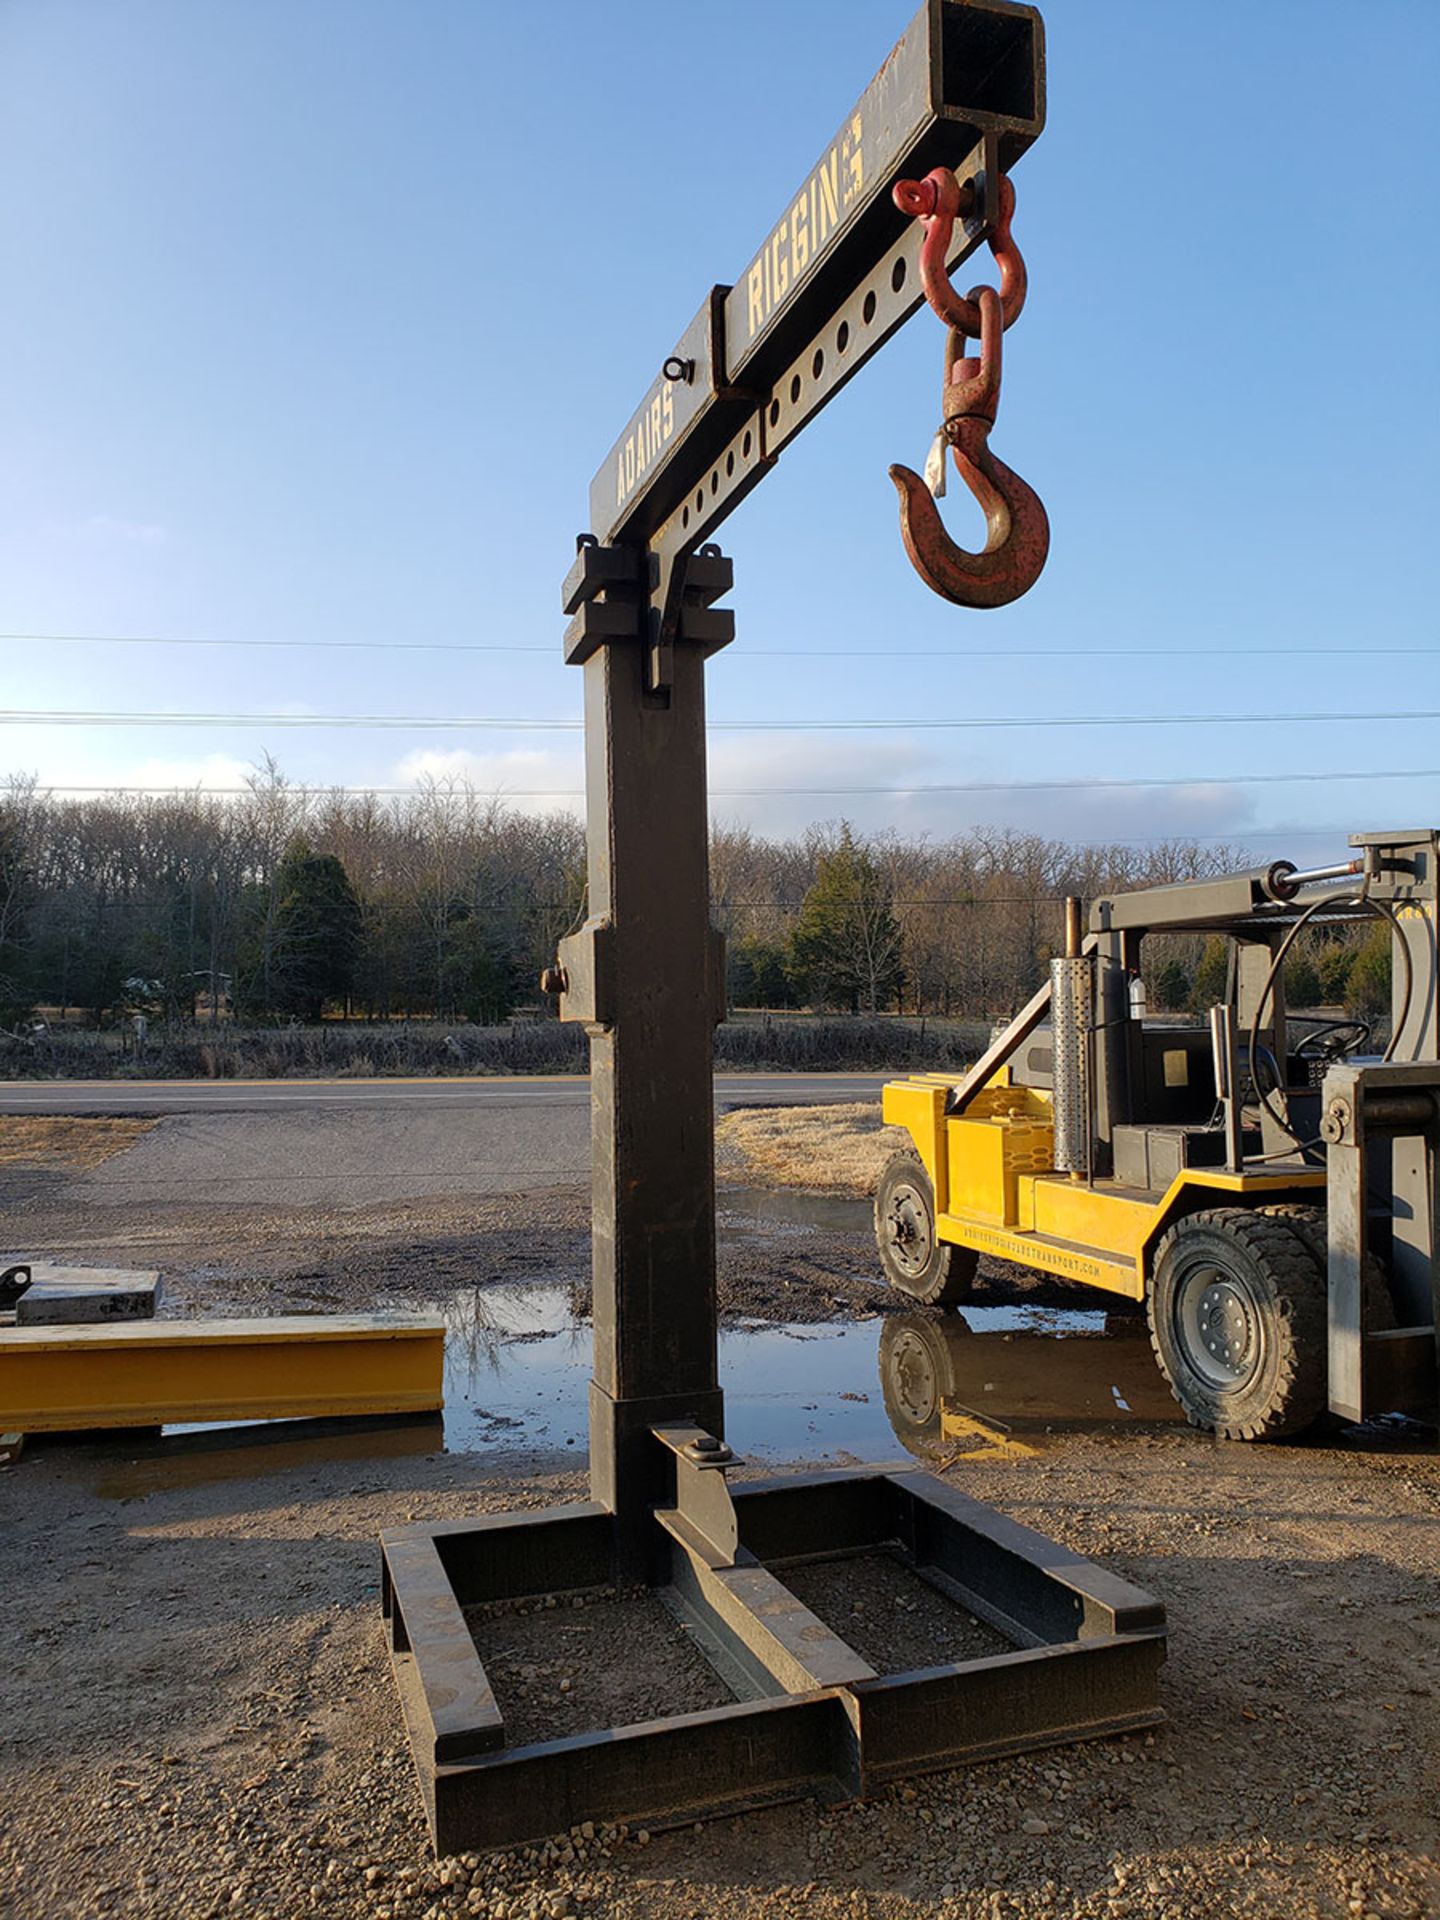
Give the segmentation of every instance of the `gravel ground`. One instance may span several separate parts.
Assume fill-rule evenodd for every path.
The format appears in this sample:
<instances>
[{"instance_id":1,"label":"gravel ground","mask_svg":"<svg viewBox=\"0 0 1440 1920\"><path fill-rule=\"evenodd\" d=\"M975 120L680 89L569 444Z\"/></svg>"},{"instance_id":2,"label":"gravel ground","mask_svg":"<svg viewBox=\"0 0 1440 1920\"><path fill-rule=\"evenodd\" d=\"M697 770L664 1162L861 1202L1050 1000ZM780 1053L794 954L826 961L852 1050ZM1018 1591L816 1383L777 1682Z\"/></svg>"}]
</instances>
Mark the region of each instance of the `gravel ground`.
<instances>
[{"instance_id":1,"label":"gravel ground","mask_svg":"<svg viewBox=\"0 0 1440 1920\"><path fill-rule=\"evenodd\" d=\"M163 1271L165 1313L233 1313L280 1310L365 1311L381 1303L417 1307L459 1289L526 1278L563 1278L574 1287L577 1314L589 1315L589 1196L578 1183L496 1196L429 1195L346 1205L256 1199L246 1206L193 1200L182 1189L134 1207L94 1206L91 1180L0 1166L0 1195L10 1246L19 1254L91 1265L142 1265ZM804 1323L897 1310L904 1303L881 1282L869 1233L754 1216L753 1194L744 1208L727 1207L724 1186L719 1199L718 1299L722 1317ZM1094 1296L1039 1275L984 1262L977 1301L1023 1297L1034 1305L1094 1306Z\"/></svg>"},{"instance_id":2,"label":"gravel ground","mask_svg":"<svg viewBox=\"0 0 1440 1920\"><path fill-rule=\"evenodd\" d=\"M1043 1460L953 1468L954 1482L1153 1589L1169 1606L1172 1639L1163 1692L1171 1723L1156 1734L980 1766L914 1783L871 1804L830 1810L807 1804L652 1837L573 1837L543 1851L433 1864L383 1650L375 1537L384 1525L573 1499L581 1482L538 1455L307 1460L271 1471L260 1448L253 1479L200 1478L115 1500L115 1449L35 1448L0 1477L0 1581L10 1601L1 1623L0 1912L22 1916L414 1916L475 1913L516 1920L568 1911L661 1920L802 1913L823 1920L1053 1916L1428 1916L1437 1913L1440 1465L1433 1451L1223 1447L1177 1429L1167 1434L1065 1437ZM632 1664L650 1658L652 1634L633 1626Z\"/></svg>"},{"instance_id":3,"label":"gravel ground","mask_svg":"<svg viewBox=\"0 0 1440 1920\"><path fill-rule=\"evenodd\" d=\"M316 1311L364 1311L378 1304L417 1306L458 1290L503 1281L562 1278L574 1286L577 1312L589 1313L589 1198L579 1186L489 1199L424 1198L357 1208L258 1206L243 1210L178 1202L98 1216L65 1193L16 1201L0 1168L0 1206L5 1207L11 1244L36 1257L63 1258L87 1265L143 1265L163 1271L165 1313L272 1311L280 1307ZM722 1231L718 1281L721 1312L730 1317L819 1322L841 1313L868 1314L890 1307L893 1297L878 1279L875 1256L865 1237L737 1216Z\"/></svg>"},{"instance_id":4,"label":"gravel ground","mask_svg":"<svg viewBox=\"0 0 1440 1920\"><path fill-rule=\"evenodd\" d=\"M951 1602L897 1560L881 1552L787 1568L782 1576L788 1589L879 1673L888 1674L1009 1652L1013 1646L1000 1633Z\"/></svg>"},{"instance_id":5,"label":"gravel ground","mask_svg":"<svg viewBox=\"0 0 1440 1920\"><path fill-rule=\"evenodd\" d=\"M31 1920L352 1917L670 1920L862 1920L1053 1920L1436 1916L1440 1901L1440 1454L1413 1429L1262 1448L1217 1444L1182 1427L1057 1431L1033 1457L967 1456L945 1469L953 1483L1154 1591L1169 1608L1172 1647L1162 1686L1170 1723L1153 1734L942 1773L854 1807L795 1806L666 1833L582 1832L515 1854L433 1862L385 1656L379 1612L377 1533L394 1524L549 1505L584 1492L573 1462L511 1435L482 1454L435 1452L432 1427L287 1445L33 1444L0 1480L0 1914ZM585 1201L578 1190L463 1203L443 1196L361 1207L191 1207L182 1198L102 1217L48 1175L0 1176L13 1241L35 1251L167 1266L177 1308L368 1303L530 1275L585 1286ZM726 1305L793 1319L808 1289L814 1318L880 1305L863 1235L745 1230L727 1241ZM620 1609L607 1621L565 1611L487 1621L539 1709L567 1726L567 1641L544 1626L603 1632L607 1663L640 1675L655 1655L654 1623ZM855 1573L850 1626L869 1636L867 1581L894 1577L870 1566ZM921 1653L940 1629L920 1607L899 1624ZM844 1604L812 1568L817 1604Z\"/></svg>"},{"instance_id":6,"label":"gravel ground","mask_svg":"<svg viewBox=\"0 0 1440 1920\"><path fill-rule=\"evenodd\" d=\"M550 1609L469 1608L467 1620L503 1714L510 1744L520 1745L644 1722L669 1714L705 1710L731 1704L733 1698L681 1626L654 1594L643 1588L625 1595L591 1594Z\"/></svg>"},{"instance_id":7,"label":"gravel ground","mask_svg":"<svg viewBox=\"0 0 1440 1920\"><path fill-rule=\"evenodd\" d=\"M337 1211L436 1196L508 1195L518 1184L534 1190L588 1179L591 1123L581 1088L559 1097L508 1098L498 1083L487 1097L462 1106L358 1104L339 1107L284 1105L271 1110L169 1114L156 1121L72 1120L67 1125L99 1135L104 1127L131 1125L144 1133L128 1153L63 1184L52 1168L34 1168L37 1192L53 1197L57 1189L95 1215L189 1204L242 1212L275 1204Z\"/></svg>"}]
</instances>

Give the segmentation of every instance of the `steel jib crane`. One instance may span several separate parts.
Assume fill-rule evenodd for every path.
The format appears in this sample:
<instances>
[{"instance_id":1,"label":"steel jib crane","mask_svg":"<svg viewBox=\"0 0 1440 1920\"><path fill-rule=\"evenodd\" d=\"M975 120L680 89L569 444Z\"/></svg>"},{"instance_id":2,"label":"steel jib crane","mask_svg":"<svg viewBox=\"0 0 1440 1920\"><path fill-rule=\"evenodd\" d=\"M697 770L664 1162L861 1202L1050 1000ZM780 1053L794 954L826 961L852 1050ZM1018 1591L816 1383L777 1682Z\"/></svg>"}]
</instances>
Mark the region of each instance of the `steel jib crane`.
<instances>
[{"instance_id":1,"label":"steel jib crane","mask_svg":"<svg viewBox=\"0 0 1440 1920\"><path fill-rule=\"evenodd\" d=\"M917 1471L876 1468L772 1479L733 1490L718 1373L712 1047L725 1002L722 946L709 921L704 661L733 638L730 565L710 537L808 422L927 299L946 327L940 444L986 511L986 550L968 555L943 533L931 488L907 468L894 468L908 550L930 586L965 605L999 605L1025 589L1043 565L1048 532L1038 499L989 452L1002 333L1025 297L1008 173L1044 125L1043 28L1036 9L1004 0L928 0L732 286L712 290L593 480L590 523L565 584L565 659L584 669L589 914L543 982L591 1040L594 1360L590 1394L590 1499L570 1506L400 1529L384 1537L387 1637L438 1851L533 1840L589 1820L683 1820L806 1794L851 1798L912 1771L1156 1722L1166 1616L1155 1599ZM736 1704L514 1748L465 1610L639 1590L662 1599L734 1694ZM912 1673L879 1673L783 1584L795 1560L881 1550L899 1555L918 1578L997 1626L1014 1650ZM949 271L988 241L1001 285L960 296Z\"/></svg>"}]
</instances>

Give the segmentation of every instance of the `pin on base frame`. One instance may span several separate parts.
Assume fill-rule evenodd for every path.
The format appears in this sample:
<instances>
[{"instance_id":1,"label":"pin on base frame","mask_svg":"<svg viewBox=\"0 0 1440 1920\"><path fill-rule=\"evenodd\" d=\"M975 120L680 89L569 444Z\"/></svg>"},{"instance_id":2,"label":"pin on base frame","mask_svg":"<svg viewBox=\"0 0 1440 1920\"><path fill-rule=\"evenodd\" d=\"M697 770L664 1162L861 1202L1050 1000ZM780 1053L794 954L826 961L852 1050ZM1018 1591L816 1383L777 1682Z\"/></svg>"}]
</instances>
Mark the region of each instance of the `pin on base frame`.
<instances>
[{"instance_id":1,"label":"pin on base frame","mask_svg":"<svg viewBox=\"0 0 1440 1920\"><path fill-rule=\"evenodd\" d=\"M734 1457L697 1427L655 1429L675 1463L675 1506L654 1511L651 1583L737 1698L734 1705L513 1748L462 1610L480 1603L599 1590L621 1593L616 1515L593 1501L526 1514L400 1528L384 1534L383 1612L404 1715L438 1855L537 1841L588 1820L666 1825L808 1796L831 1801L862 1797L899 1778L1029 1749L1148 1727L1163 1721L1157 1679L1165 1654L1165 1610L1148 1594L919 1470L874 1468L779 1478L728 1489L723 1473ZM932 1587L1012 1640L1013 1652L881 1675L799 1601L782 1582L787 1565L888 1551Z\"/></svg>"}]
</instances>

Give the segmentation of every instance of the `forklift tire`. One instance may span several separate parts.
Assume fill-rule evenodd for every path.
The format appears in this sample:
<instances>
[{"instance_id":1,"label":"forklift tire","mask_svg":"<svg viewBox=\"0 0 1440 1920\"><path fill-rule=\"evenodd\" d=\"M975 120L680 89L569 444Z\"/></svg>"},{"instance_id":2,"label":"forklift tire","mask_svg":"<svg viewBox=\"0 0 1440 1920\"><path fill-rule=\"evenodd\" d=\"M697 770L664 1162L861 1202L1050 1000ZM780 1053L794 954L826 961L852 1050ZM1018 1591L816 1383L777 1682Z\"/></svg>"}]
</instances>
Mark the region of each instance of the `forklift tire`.
<instances>
[{"instance_id":1,"label":"forklift tire","mask_svg":"<svg viewBox=\"0 0 1440 1920\"><path fill-rule=\"evenodd\" d=\"M957 1305L970 1297L978 1264L977 1252L943 1242L937 1237L933 1189L922 1162L914 1154L894 1154L882 1171L875 1195L874 1220L876 1242L884 1275L892 1287L919 1305Z\"/></svg>"},{"instance_id":2,"label":"forklift tire","mask_svg":"<svg viewBox=\"0 0 1440 1920\"><path fill-rule=\"evenodd\" d=\"M1245 1208L1220 1208L1185 1216L1165 1233L1157 1247L1147 1304L1152 1343L1158 1361L1189 1423L1228 1439L1257 1440L1293 1435L1312 1425L1325 1410L1327 1399L1327 1318L1325 1281L1295 1223Z\"/></svg>"},{"instance_id":3,"label":"forklift tire","mask_svg":"<svg viewBox=\"0 0 1440 1920\"><path fill-rule=\"evenodd\" d=\"M1268 1205L1259 1210L1270 1217L1282 1220L1302 1239L1311 1253L1328 1292L1328 1234L1325 1208L1312 1204L1291 1202ZM1367 1250L1362 1269L1365 1324L1372 1331L1392 1330L1400 1324L1386 1272L1377 1257Z\"/></svg>"}]
</instances>

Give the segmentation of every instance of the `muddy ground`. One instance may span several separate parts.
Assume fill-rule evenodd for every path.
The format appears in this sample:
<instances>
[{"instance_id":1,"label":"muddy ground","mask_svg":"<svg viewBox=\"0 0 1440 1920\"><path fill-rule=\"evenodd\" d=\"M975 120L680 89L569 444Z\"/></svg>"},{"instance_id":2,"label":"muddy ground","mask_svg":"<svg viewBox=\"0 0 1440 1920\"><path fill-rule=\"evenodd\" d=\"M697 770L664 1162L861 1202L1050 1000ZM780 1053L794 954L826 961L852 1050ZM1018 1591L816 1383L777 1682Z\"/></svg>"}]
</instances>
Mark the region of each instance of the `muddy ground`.
<instances>
[{"instance_id":1,"label":"muddy ground","mask_svg":"<svg viewBox=\"0 0 1440 1920\"><path fill-rule=\"evenodd\" d=\"M673 1833L573 1835L546 1851L433 1863L383 1648L375 1537L385 1525L548 1504L584 1493L575 1458L510 1433L480 1453L445 1454L430 1427L295 1445L34 1444L0 1482L0 1913L22 1917L374 1915L379 1920L470 1913L508 1920L595 1914L666 1920L805 1915L816 1920L991 1920L995 1916L1435 1916L1440 1906L1440 1456L1419 1429L1326 1435L1298 1446L1220 1445L1172 1423L1099 1420L1037 1434L1034 1447L945 1456L947 1479L1155 1592L1170 1610L1165 1726L1154 1734L945 1773L845 1809L804 1804ZM173 1311L347 1307L435 1299L451 1288L562 1280L583 1300L587 1279L586 1202L579 1187L468 1202L442 1197L344 1207L161 1204L101 1211L68 1174L0 1168L10 1244L58 1256L164 1267ZM726 1239L722 1293L727 1312L790 1321L869 1315L885 1305L861 1231L742 1227ZM576 1686L578 1641L533 1630L510 1662L540 1725L581 1728L607 1701ZM646 1666L654 1634L639 1616L611 1624L612 1659L632 1675ZM1001 1300L1012 1281L988 1274L985 1297Z\"/></svg>"}]
</instances>

